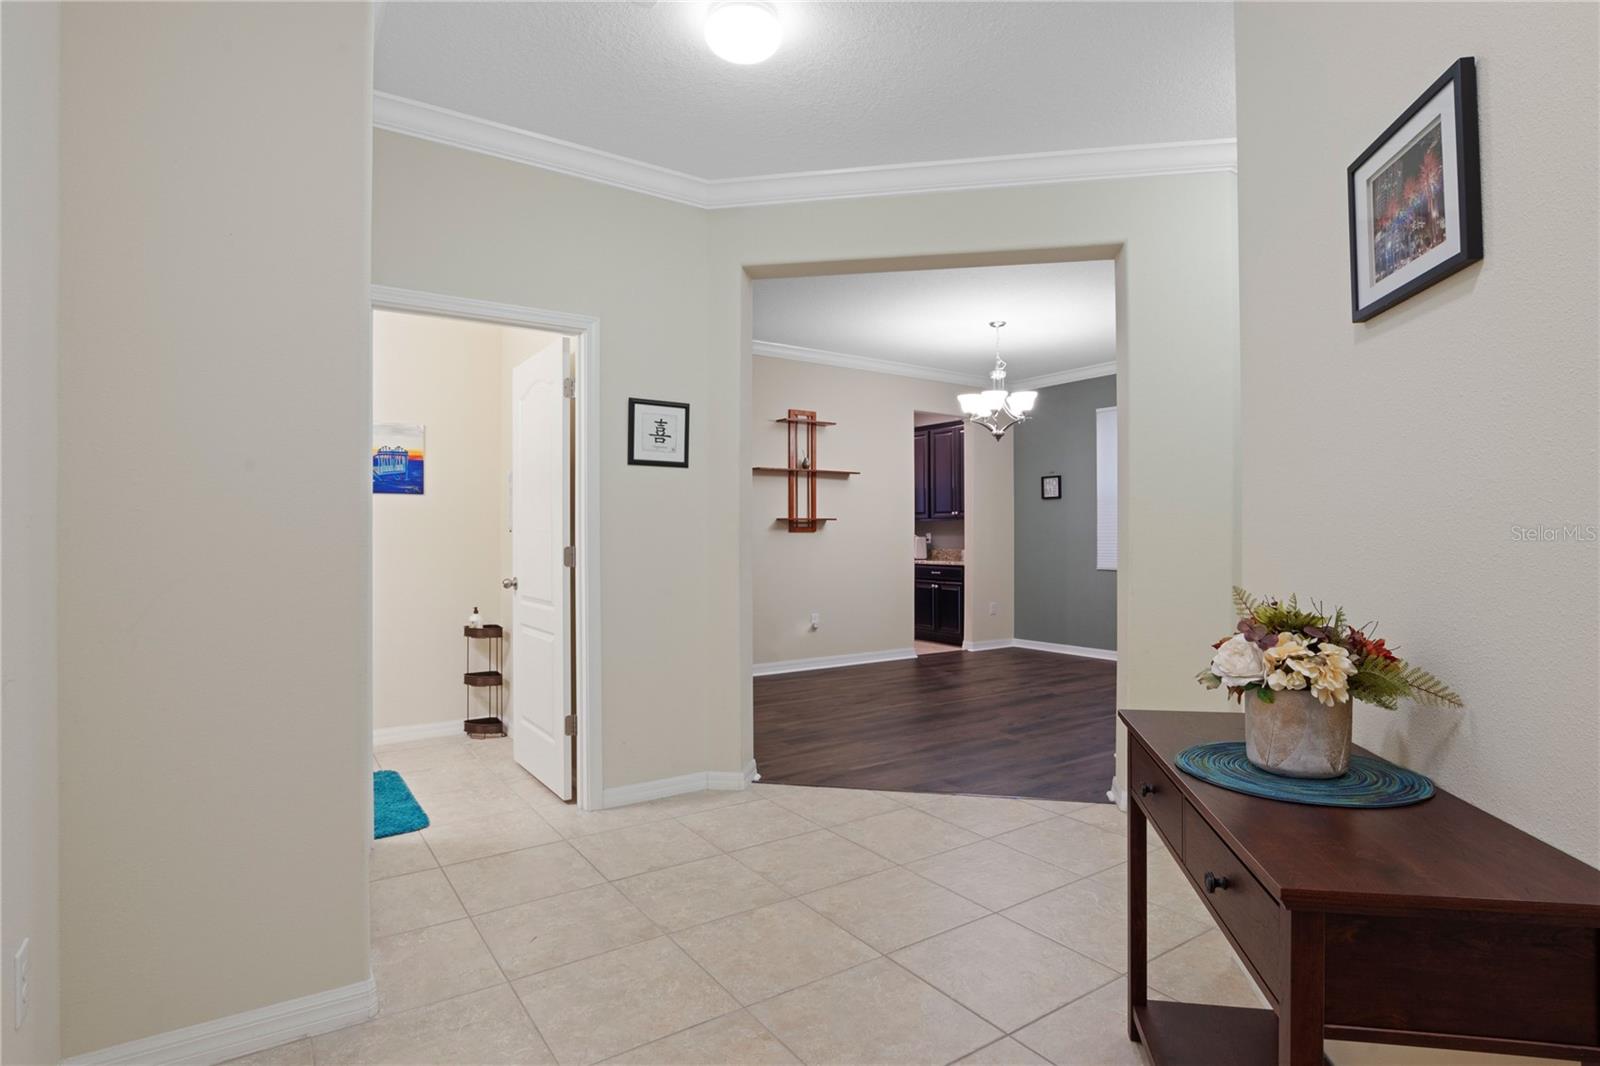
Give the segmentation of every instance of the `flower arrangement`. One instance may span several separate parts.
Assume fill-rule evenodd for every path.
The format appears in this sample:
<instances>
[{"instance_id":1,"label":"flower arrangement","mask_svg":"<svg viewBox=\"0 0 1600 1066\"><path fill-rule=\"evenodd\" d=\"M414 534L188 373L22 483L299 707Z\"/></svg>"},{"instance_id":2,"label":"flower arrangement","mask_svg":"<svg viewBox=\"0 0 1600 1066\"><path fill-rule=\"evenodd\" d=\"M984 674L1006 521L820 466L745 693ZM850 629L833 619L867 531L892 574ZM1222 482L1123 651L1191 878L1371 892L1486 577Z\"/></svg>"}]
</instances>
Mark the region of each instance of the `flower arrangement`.
<instances>
[{"instance_id":1,"label":"flower arrangement","mask_svg":"<svg viewBox=\"0 0 1600 1066\"><path fill-rule=\"evenodd\" d=\"M1293 595L1285 602L1274 599L1258 600L1236 586L1232 593L1239 620L1234 633L1216 642L1211 664L1196 679L1208 688L1226 687L1229 695L1242 701L1245 692L1253 692L1262 703L1272 703L1276 692L1308 690L1322 705L1330 707L1355 699L1393 710L1404 697L1425 705L1462 706L1461 698L1435 676L1398 658L1370 629L1349 624L1341 607L1328 614L1317 604L1303 610Z\"/></svg>"}]
</instances>

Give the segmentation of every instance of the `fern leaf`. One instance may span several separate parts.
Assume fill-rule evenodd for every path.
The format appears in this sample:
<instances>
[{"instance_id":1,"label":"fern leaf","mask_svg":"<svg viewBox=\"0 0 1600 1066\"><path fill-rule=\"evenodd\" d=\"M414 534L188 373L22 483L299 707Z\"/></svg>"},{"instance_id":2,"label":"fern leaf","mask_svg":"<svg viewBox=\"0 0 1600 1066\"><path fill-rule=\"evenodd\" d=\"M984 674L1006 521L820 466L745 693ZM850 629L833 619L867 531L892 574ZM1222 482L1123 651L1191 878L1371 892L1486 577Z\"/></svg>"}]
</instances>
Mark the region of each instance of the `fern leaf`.
<instances>
[{"instance_id":1,"label":"fern leaf","mask_svg":"<svg viewBox=\"0 0 1600 1066\"><path fill-rule=\"evenodd\" d=\"M1463 706L1463 700L1449 686L1430 673L1418 667L1402 664L1401 676L1409 689L1411 698L1420 704L1438 706Z\"/></svg>"},{"instance_id":2,"label":"fern leaf","mask_svg":"<svg viewBox=\"0 0 1600 1066\"><path fill-rule=\"evenodd\" d=\"M1232 591L1233 604L1237 615L1240 619L1253 617L1256 607L1256 603L1249 593L1240 586L1233 586Z\"/></svg>"},{"instance_id":3,"label":"fern leaf","mask_svg":"<svg viewBox=\"0 0 1600 1066\"><path fill-rule=\"evenodd\" d=\"M1400 701L1411 693L1398 664L1379 659L1364 660L1349 683L1349 691L1354 698L1391 710L1397 709Z\"/></svg>"}]
</instances>

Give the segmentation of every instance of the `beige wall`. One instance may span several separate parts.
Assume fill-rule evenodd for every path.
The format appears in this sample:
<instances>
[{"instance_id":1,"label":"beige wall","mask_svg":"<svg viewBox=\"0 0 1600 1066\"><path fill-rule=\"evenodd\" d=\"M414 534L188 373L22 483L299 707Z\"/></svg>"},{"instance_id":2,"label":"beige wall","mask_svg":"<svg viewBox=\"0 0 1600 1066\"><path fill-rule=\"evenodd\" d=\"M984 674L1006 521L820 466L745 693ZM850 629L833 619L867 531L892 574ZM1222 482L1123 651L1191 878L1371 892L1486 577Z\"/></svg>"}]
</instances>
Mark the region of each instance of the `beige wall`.
<instances>
[{"instance_id":1,"label":"beige wall","mask_svg":"<svg viewBox=\"0 0 1600 1066\"><path fill-rule=\"evenodd\" d=\"M1519 543L1514 526L1598 524L1597 288L1597 10L1594 5L1465 4L1442 5L1240 5L1237 14L1244 404L1244 576L1252 591L1311 594L1345 603L1357 619L1379 619L1392 645L1452 683L1467 701L1464 710L1357 710L1357 742L1436 777L1443 786L1588 862L1600 862L1600 719L1595 712L1600 634L1596 543ZM1486 259L1365 324L1351 324L1344 169L1441 71L1462 54L1478 57ZM1286 487L1281 451L1290 436L1314 442L1301 464L1320 485Z\"/></svg>"},{"instance_id":2,"label":"beige wall","mask_svg":"<svg viewBox=\"0 0 1600 1066\"><path fill-rule=\"evenodd\" d=\"M1119 698L1131 705L1221 708L1194 684L1190 646L1225 616L1236 560L1235 410L1237 346L1234 178L1224 173L727 210L710 213L391 133L374 137L374 280L383 284L593 315L601 321L601 520L605 786L609 788L704 770L737 771L751 758L752 549L744 508L754 505L751 379L748 266L984 252L1071 248L1093 255L1119 254L1119 405L1125 413L1123 548L1119 588ZM693 405L691 464L687 471L627 466L623 450L628 396L686 401ZM670 626L639 603L670 609Z\"/></svg>"},{"instance_id":3,"label":"beige wall","mask_svg":"<svg viewBox=\"0 0 1600 1066\"><path fill-rule=\"evenodd\" d=\"M508 498L510 446L509 378L513 367L529 357L559 357L561 338L541 331L436 316L374 311L373 419L426 425L426 490L421 496L373 495L373 556L374 730L453 723L467 714L462 678L466 653L461 628L471 607L479 607L486 621L509 624L511 601L500 580L511 573ZM492 714L488 689L471 690L473 716ZM488 644L474 644L472 669L487 669ZM507 641L505 697L509 700L512 665Z\"/></svg>"},{"instance_id":4,"label":"beige wall","mask_svg":"<svg viewBox=\"0 0 1600 1066\"><path fill-rule=\"evenodd\" d=\"M1 73L0 230L4 234L0 262L0 349L0 486L0 673L0 756L0 1036L0 1059L9 1064L53 1062L59 1058L58 769L56 593L57 567L57 388L59 225L58 177L60 16L58 4L0 4ZM12 958L23 940L28 939L31 972L28 1016L19 1028L15 1017Z\"/></svg>"},{"instance_id":5,"label":"beige wall","mask_svg":"<svg viewBox=\"0 0 1600 1066\"><path fill-rule=\"evenodd\" d=\"M61 706L62 1052L69 1056L368 979L366 857L370 833L370 430L369 191L371 11L362 4L67 4L62 33L60 554Z\"/></svg>"},{"instance_id":6,"label":"beige wall","mask_svg":"<svg viewBox=\"0 0 1600 1066\"><path fill-rule=\"evenodd\" d=\"M1344 602L1358 619L1378 619L1392 645L1451 682L1467 700L1463 710L1356 710L1356 741L1435 777L1443 786L1591 864L1600 860L1600 723L1594 715L1600 638L1595 543L1518 543L1514 525L1597 524L1597 208L1597 10L1593 5L1487 4L1240 4L1235 15L1239 121L1241 302L1244 421L1242 555L1245 580L1255 593L1298 591ZM1347 210L1342 178L1348 163L1455 58L1478 59L1486 259L1363 325L1349 321ZM1332 457L1344 481L1323 491L1285 490L1281 442L1306 432L1307 397L1314 397L1313 439L1336 441ZM1526 1063L1538 1060L1329 1042L1339 1064Z\"/></svg>"},{"instance_id":7,"label":"beige wall","mask_svg":"<svg viewBox=\"0 0 1600 1066\"><path fill-rule=\"evenodd\" d=\"M705 339L705 213L701 210L403 136L377 132L374 143L373 273L380 284L595 316L600 319L600 544L604 786L609 787L731 766L708 765L710 687L706 651L712 606L703 592L715 562L703 526L712 495L710 445L702 434L713 420ZM625 449L626 400L630 395L692 404L691 456L688 470L628 466Z\"/></svg>"},{"instance_id":8,"label":"beige wall","mask_svg":"<svg viewBox=\"0 0 1600 1066\"><path fill-rule=\"evenodd\" d=\"M752 556L753 662L760 664L821 657L910 649L913 639L913 573L911 540L914 531L912 431L918 411L960 411L955 398L962 386L756 356L752 361L750 430L753 465L785 465L787 454L787 427L772 421L794 408L816 411L821 419L839 424L818 430L819 466L862 471L858 477L818 479L818 514L839 518L816 534L790 534L773 520L787 512L787 480L779 475L754 477L748 531ZM966 434L967 537L966 640L1008 639L1012 634L1011 438L996 442L985 432ZM811 611L821 611L824 621L816 632L808 628ZM997 615L989 616L989 603L999 604Z\"/></svg>"},{"instance_id":9,"label":"beige wall","mask_svg":"<svg viewBox=\"0 0 1600 1066\"><path fill-rule=\"evenodd\" d=\"M825 264L905 257L976 256L1001 250L1013 261L1032 252L1049 259L1070 248L1085 258L1117 253L1122 544L1118 589L1118 702L1124 706L1223 709L1194 684L1192 658L1184 651L1224 613L1235 572L1235 454L1237 346L1234 178L1226 173L828 202L719 211L711 214L711 345L715 407L751 412L751 396L749 283L746 270L785 264ZM712 729L719 763L734 766L753 752L750 703L753 554L737 517L756 492L748 470L757 457L747 418L714 420L709 434L720 492L708 517L712 559L742 558L740 574L723 565L710 574L714 612L704 660L718 686L707 706L725 723ZM996 500L968 499L969 512L1000 505ZM979 556L980 544L969 534L966 550Z\"/></svg>"},{"instance_id":10,"label":"beige wall","mask_svg":"<svg viewBox=\"0 0 1600 1066\"><path fill-rule=\"evenodd\" d=\"M425 425L425 492L420 496L373 494L373 724L375 730L432 724L465 717L466 707L460 675L465 668L461 627L473 605L490 621L500 621L500 535L503 491L500 431L505 400L501 388L501 326L455 319L380 311L374 313L373 422L411 422ZM475 692L473 715L486 713L482 690Z\"/></svg>"}]
</instances>

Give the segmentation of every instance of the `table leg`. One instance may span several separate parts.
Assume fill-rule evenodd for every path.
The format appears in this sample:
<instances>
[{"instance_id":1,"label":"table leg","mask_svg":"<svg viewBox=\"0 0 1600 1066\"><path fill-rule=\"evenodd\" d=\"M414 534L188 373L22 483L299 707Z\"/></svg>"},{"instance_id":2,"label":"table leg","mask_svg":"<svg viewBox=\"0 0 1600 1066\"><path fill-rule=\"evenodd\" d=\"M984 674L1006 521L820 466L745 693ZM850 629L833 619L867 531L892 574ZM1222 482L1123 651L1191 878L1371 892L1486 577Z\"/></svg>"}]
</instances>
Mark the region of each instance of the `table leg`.
<instances>
[{"instance_id":1,"label":"table leg","mask_svg":"<svg viewBox=\"0 0 1600 1066\"><path fill-rule=\"evenodd\" d=\"M1137 1042L1139 1038L1134 1010L1145 1004L1147 999L1147 877L1146 818L1138 803L1130 797L1127 802L1127 863L1128 1027L1130 1040Z\"/></svg>"},{"instance_id":2,"label":"table leg","mask_svg":"<svg viewBox=\"0 0 1600 1066\"><path fill-rule=\"evenodd\" d=\"M1321 912L1289 911L1289 972L1287 994L1282 997L1278 1007L1279 1037L1279 1066L1323 1066L1323 1038L1325 995L1325 919Z\"/></svg>"}]
</instances>

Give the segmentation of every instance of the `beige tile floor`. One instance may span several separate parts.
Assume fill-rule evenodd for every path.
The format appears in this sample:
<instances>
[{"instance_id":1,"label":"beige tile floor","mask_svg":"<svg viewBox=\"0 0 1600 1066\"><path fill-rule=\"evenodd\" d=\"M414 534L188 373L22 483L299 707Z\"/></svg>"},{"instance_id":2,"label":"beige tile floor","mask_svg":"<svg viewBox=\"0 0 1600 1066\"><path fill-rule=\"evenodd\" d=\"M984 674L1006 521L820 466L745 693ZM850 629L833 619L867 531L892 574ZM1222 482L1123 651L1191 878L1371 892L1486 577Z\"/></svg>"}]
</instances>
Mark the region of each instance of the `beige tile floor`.
<instances>
[{"instance_id":1,"label":"beige tile floor","mask_svg":"<svg viewBox=\"0 0 1600 1066\"><path fill-rule=\"evenodd\" d=\"M381 1013L369 1022L237 1060L255 1064L412 1063L1050 1063L1096 1066L1139 1063L1124 1020L1125 843L1121 813L1110 805L756 785L746 791L697 793L588 815L558 802L511 761L508 741L460 738L380 748L376 763L402 773L433 821L426 831L376 842L371 865L372 960ZM1170 858L1157 844L1151 846L1150 981L1154 996L1253 1006L1262 1002Z\"/></svg>"}]
</instances>

